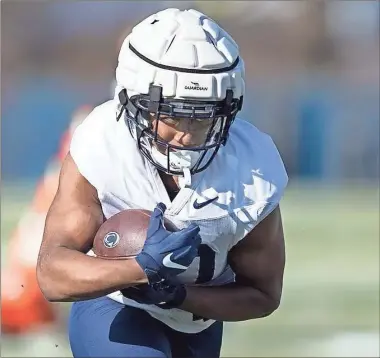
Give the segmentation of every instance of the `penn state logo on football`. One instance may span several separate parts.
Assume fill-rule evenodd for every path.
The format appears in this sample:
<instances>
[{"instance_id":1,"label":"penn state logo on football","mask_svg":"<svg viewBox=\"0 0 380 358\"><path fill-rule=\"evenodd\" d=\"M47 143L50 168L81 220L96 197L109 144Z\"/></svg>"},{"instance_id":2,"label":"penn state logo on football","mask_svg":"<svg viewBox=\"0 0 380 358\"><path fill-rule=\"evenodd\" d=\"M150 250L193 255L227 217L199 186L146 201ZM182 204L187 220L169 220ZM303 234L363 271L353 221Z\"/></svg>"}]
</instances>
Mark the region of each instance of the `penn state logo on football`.
<instances>
[{"instance_id":1,"label":"penn state logo on football","mask_svg":"<svg viewBox=\"0 0 380 358\"><path fill-rule=\"evenodd\" d=\"M116 247L120 240L120 237L118 233L116 232L108 232L104 238L103 242L105 246L106 247L111 249L112 248Z\"/></svg>"}]
</instances>

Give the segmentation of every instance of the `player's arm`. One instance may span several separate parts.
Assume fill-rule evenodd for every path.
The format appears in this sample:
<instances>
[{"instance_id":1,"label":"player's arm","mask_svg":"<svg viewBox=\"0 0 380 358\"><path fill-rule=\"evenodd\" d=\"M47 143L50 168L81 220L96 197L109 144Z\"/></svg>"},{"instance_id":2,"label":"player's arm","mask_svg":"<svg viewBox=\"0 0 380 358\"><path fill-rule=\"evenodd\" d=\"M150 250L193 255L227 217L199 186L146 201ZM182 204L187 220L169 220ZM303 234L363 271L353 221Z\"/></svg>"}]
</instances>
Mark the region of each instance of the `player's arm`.
<instances>
[{"instance_id":1,"label":"player's arm","mask_svg":"<svg viewBox=\"0 0 380 358\"><path fill-rule=\"evenodd\" d=\"M227 286L217 287L187 287L187 297L180 308L206 318L224 321L240 321L263 317L267 316L277 309L280 303L285 262L285 247L281 215L279 207L277 208L232 249L229 255L229 262L236 275L236 282Z\"/></svg>"},{"instance_id":2,"label":"player's arm","mask_svg":"<svg viewBox=\"0 0 380 358\"><path fill-rule=\"evenodd\" d=\"M68 154L64 162L61 171L58 190L47 215L44 233L39 255L37 267L37 276L40 287L46 298L51 301L71 301L88 299L102 296L138 283L147 282L144 272L134 259L126 260L107 260L88 256L84 254L92 247L93 240L97 231L105 219L98 199L96 190L79 172L70 154Z\"/></svg>"}]
</instances>

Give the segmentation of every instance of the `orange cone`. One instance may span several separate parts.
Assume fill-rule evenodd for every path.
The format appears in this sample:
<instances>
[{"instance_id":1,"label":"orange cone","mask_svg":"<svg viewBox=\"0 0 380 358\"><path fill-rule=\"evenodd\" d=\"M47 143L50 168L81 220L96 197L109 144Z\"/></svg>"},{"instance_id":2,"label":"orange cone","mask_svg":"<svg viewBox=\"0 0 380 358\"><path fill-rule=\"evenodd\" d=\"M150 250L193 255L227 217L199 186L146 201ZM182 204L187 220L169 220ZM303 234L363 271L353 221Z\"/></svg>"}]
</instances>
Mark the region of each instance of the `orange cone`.
<instances>
[{"instance_id":1,"label":"orange cone","mask_svg":"<svg viewBox=\"0 0 380 358\"><path fill-rule=\"evenodd\" d=\"M74 114L69 128L62 136L59 150L48 166L43 176L37 185L34 197L29 207L20 220L15 230L11 236L7 250L7 262L1 273L1 324L2 332L6 333L19 334L34 330L46 324L56 322L57 317L52 304L45 299L41 292L37 282L36 273L36 266L38 254L42 239L46 215L58 188L59 174L62 162L68 152L71 138L75 128L91 111L91 107L82 105Z\"/></svg>"}]
</instances>

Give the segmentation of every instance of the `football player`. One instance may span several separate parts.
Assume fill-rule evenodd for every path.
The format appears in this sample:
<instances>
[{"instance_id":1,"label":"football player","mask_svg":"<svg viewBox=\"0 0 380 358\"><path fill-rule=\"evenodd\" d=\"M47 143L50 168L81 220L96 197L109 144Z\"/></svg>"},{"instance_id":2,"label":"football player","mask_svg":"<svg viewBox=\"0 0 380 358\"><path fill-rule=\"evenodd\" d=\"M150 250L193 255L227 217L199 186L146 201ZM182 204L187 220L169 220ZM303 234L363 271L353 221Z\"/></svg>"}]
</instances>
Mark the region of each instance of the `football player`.
<instances>
[{"instance_id":1,"label":"football player","mask_svg":"<svg viewBox=\"0 0 380 358\"><path fill-rule=\"evenodd\" d=\"M271 138L246 121L235 117L242 107L244 92L244 65L237 45L231 36L206 15L194 10L167 9L150 16L133 28L121 46L116 73L117 84L114 99L96 107L75 132L61 172L58 192L48 213L39 258L37 273L40 286L45 296L52 301L73 301L69 324L69 338L74 357L218 357L221 349L223 322L248 320L268 316L280 305L285 258L283 230L279 204L288 180L282 160ZM129 208L141 208L153 211L144 248L134 260L105 260L91 255L93 238L101 224L116 213ZM180 231L171 234L163 226L163 215L173 222Z\"/></svg>"}]
</instances>

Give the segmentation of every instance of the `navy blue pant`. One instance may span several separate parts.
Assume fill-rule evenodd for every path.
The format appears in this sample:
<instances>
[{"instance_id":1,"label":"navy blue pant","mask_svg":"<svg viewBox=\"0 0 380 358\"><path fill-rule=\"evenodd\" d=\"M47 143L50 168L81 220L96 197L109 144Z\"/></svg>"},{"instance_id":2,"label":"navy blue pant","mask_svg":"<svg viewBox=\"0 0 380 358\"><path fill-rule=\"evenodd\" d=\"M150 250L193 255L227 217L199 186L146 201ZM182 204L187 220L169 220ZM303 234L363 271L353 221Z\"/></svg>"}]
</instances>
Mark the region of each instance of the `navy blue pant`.
<instances>
[{"instance_id":1,"label":"navy blue pant","mask_svg":"<svg viewBox=\"0 0 380 358\"><path fill-rule=\"evenodd\" d=\"M223 322L217 322L202 332L195 334L187 334L173 330L144 311L139 309L123 305L106 297L103 297L91 300L76 302L72 305L69 322L69 338L72 352L74 357L139 357L160 358L195 357L216 358L220 356L220 352L222 340Z\"/></svg>"}]
</instances>

